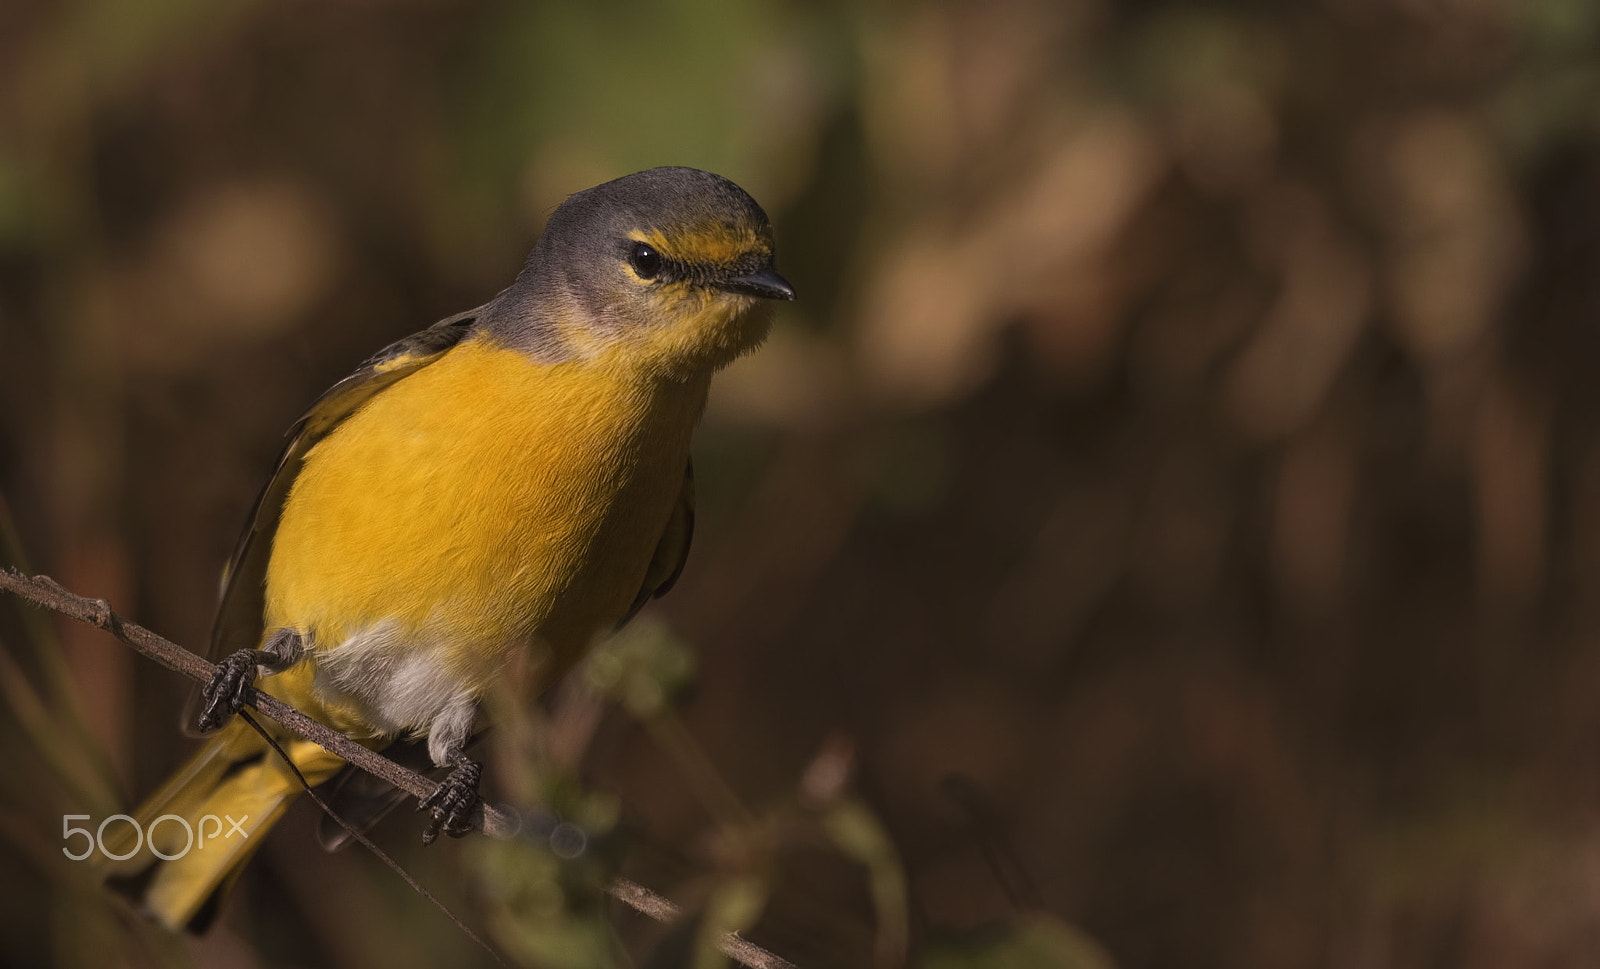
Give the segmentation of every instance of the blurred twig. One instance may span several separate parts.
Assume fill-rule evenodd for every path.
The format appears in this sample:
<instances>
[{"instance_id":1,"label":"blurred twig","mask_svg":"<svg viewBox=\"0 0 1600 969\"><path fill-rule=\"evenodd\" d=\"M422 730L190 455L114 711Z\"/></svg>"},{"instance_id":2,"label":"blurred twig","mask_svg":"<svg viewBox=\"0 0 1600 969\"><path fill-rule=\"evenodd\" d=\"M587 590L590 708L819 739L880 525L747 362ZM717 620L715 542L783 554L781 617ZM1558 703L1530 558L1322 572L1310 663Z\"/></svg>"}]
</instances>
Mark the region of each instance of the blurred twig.
<instances>
[{"instance_id":1,"label":"blurred twig","mask_svg":"<svg viewBox=\"0 0 1600 969\"><path fill-rule=\"evenodd\" d=\"M91 599L75 594L47 576L29 576L8 567L0 571L0 587L36 605L103 629L142 655L197 682L208 682L215 670L213 663L114 613L108 601ZM246 705L365 771L420 799L433 792L437 784L365 747L266 693L251 689ZM672 901L628 879L617 877L607 887L608 894L654 920L672 922L682 914ZM725 954L752 969L796 969L794 964L731 933L722 938L719 948ZM515 837L519 824L513 815L484 804L471 819L476 828L493 838Z\"/></svg>"}]
</instances>

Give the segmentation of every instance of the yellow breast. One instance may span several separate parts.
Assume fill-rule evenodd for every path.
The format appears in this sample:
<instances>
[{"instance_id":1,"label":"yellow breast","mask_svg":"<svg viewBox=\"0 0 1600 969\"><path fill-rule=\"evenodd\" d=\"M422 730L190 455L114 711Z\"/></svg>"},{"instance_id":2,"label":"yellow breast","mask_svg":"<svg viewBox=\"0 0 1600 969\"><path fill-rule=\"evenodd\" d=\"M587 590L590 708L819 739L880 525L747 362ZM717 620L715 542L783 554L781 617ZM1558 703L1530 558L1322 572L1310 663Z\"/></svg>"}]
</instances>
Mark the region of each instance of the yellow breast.
<instances>
[{"instance_id":1,"label":"yellow breast","mask_svg":"<svg viewBox=\"0 0 1600 969\"><path fill-rule=\"evenodd\" d=\"M516 650L537 643L563 663L620 620L639 587L679 491L694 423L703 407L709 378L676 383L634 372L614 357L547 365L475 337L379 394L310 451L285 503L267 575L267 630L289 627L308 635L314 656L381 628L385 650L437 649L452 680L477 694Z\"/></svg>"}]
</instances>

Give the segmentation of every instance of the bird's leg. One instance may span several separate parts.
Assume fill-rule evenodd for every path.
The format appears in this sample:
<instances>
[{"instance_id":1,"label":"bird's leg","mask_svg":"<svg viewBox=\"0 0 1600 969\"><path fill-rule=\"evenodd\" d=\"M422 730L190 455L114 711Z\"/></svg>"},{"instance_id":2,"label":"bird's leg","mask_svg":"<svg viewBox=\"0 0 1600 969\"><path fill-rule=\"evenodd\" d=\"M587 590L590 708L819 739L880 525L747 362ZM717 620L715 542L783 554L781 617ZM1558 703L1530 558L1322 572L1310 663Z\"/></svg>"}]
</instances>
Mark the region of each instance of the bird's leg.
<instances>
[{"instance_id":1,"label":"bird's leg","mask_svg":"<svg viewBox=\"0 0 1600 969\"><path fill-rule=\"evenodd\" d=\"M220 727L243 707L256 678L258 667L265 668L269 675L284 671L298 662L305 650L301 635L291 629L279 629L270 636L260 649L241 649L219 661L215 672L201 692L205 704L197 720L200 731L210 731Z\"/></svg>"},{"instance_id":2,"label":"bird's leg","mask_svg":"<svg viewBox=\"0 0 1600 969\"><path fill-rule=\"evenodd\" d=\"M431 844L441 831L453 837L460 837L474 830L470 822L471 813L481 802L479 787L482 770L480 765L458 750L450 761L452 770L433 792L420 800L419 810L432 809L432 817L422 835L423 845Z\"/></svg>"},{"instance_id":3,"label":"bird's leg","mask_svg":"<svg viewBox=\"0 0 1600 969\"><path fill-rule=\"evenodd\" d=\"M428 727L428 746L430 758L437 767L450 766L451 772L433 792L419 801L419 810L432 809L432 817L423 834L423 845L431 844L442 830L453 837L460 837L474 830L470 820L472 812L481 802L479 791L481 765L467 758L465 750L472 737L478 704L472 695L463 692L448 703Z\"/></svg>"}]
</instances>

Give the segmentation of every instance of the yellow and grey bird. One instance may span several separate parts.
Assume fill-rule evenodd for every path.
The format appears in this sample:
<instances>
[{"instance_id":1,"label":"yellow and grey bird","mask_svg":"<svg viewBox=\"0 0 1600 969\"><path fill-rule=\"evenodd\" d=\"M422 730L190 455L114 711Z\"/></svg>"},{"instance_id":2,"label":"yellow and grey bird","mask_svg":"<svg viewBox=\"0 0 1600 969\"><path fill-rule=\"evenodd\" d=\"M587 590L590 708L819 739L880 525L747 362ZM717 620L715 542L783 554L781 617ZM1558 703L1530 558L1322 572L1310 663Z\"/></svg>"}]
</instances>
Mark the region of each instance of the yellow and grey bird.
<instances>
[{"instance_id":1,"label":"yellow and grey bird","mask_svg":"<svg viewBox=\"0 0 1600 969\"><path fill-rule=\"evenodd\" d=\"M174 815L210 839L187 849L185 827L170 819L149 835L150 846L128 866L154 865L141 876L144 906L173 929L202 922L301 786L236 712L260 670L263 690L374 748L404 737L425 738L432 764L453 769L428 803L434 814L423 839L462 832L478 798L479 767L464 754L486 692L497 679L512 677L529 694L547 685L601 636L671 587L683 566L693 530L694 496L690 444L714 372L762 343L770 323L765 301L795 298L775 269L772 230L763 209L735 183L705 171L670 166L633 174L573 195L556 209L514 284L489 302L391 345L325 393L294 428L229 566L211 647L220 669L204 692L201 729L223 728L136 813L145 832L159 816ZM329 780L344 761L281 730L278 739L309 784Z\"/></svg>"}]
</instances>

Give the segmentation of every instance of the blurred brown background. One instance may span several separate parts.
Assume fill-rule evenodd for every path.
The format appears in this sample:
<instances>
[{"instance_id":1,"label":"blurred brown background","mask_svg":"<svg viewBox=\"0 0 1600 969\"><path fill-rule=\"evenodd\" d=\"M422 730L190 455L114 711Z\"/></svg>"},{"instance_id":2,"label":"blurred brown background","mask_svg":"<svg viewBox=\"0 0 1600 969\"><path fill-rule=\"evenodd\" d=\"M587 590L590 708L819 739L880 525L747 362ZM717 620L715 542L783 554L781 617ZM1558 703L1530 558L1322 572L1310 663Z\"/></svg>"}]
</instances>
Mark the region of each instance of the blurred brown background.
<instances>
[{"instance_id":1,"label":"blurred brown background","mask_svg":"<svg viewBox=\"0 0 1600 969\"><path fill-rule=\"evenodd\" d=\"M656 163L704 166L744 184L775 220L782 270L800 292L764 350L723 375L697 443L700 525L685 577L655 613L696 650L697 671L680 713L730 788L750 805L786 803L829 737L855 744L855 783L898 847L916 946L986 937L1036 910L1081 927L1122 967L1592 966L1600 945L1600 242L1600 8L1583 0L1325 0L1307 4L1138 2L618 3L8 0L0 8L0 491L31 565L190 647L204 648L218 571L287 427L314 396L382 344L488 298L510 281L548 212L569 192ZM58 871L56 819L100 783L96 818L148 790L187 749L173 725L187 687L92 629L58 627L74 691L51 678L47 631L8 607L0 961L94 965L188 958L160 940L136 944L85 915L95 896ZM481 957L369 856L319 854L302 803L255 862L223 926L190 954L207 966L429 965ZM639 725L612 711L584 767L587 787L617 794L630 832L623 862L655 881L719 869L692 786ZM806 966L870 965L873 913L862 872L820 846L769 858L775 895L756 936ZM471 912L457 844L403 857ZM59 725L67 753L42 751L28 720ZM411 817L383 829L409 852ZM91 741L69 729L74 692Z\"/></svg>"}]
</instances>

